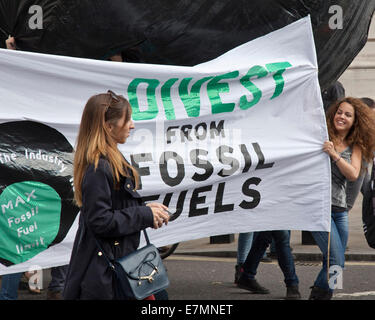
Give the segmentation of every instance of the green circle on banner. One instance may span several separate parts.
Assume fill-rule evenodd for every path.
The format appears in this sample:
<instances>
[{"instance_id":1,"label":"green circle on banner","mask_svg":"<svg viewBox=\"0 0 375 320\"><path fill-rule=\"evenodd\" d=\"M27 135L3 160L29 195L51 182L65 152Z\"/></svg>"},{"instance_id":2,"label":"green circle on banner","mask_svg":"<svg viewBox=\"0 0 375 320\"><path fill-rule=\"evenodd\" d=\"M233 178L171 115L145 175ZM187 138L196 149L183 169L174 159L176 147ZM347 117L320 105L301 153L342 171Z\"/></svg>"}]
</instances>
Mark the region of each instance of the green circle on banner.
<instances>
[{"instance_id":1,"label":"green circle on banner","mask_svg":"<svg viewBox=\"0 0 375 320\"><path fill-rule=\"evenodd\" d=\"M0 196L0 257L17 264L28 260L48 248L57 235L60 223L61 203L61 199L59 195L53 188L46 184L34 181L25 181L11 184L4 190Z\"/></svg>"}]
</instances>

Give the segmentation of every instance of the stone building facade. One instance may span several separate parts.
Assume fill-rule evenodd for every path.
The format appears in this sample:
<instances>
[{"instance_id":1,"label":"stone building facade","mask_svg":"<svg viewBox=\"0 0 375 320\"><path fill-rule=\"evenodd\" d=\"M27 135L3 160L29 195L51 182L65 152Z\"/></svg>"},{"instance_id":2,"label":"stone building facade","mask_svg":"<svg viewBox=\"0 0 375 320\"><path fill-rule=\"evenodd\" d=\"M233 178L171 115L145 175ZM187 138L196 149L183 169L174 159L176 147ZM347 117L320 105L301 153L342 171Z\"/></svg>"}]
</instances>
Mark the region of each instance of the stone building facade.
<instances>
[{"instance_id":1,"label":"stone building facade","mask_svg":"<svg viewBox=\"0 0 375 320\"><path fill-rule=\"evenodd\" d=\"M367 43L344 73L340 76L339 80L345 88L347 96L362 97L368 97L375 100L375 14L371 24Z\"/></svg>"}]
</instances>

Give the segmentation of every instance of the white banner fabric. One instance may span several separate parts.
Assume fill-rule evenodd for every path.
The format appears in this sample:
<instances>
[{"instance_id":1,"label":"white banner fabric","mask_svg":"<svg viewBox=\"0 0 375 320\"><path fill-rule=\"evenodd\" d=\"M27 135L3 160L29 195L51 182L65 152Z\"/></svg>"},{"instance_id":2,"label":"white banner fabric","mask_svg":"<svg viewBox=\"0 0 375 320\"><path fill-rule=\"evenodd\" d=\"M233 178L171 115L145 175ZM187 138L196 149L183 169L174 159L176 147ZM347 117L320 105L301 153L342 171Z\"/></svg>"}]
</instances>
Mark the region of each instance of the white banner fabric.
<instances>
[{"instance_id":1,"label":"white banner fabric","mask_svg":"<svg viewBox=\"0 0 375 320\"><path fill-rule=\"evenodd\" d=\"M0 50L0 126L8 122L25 120L42 123L59 131L74 146L84 105L90 96L111 90L128 98L132 104L135 129L126 144L119 146L126 158L140 169L142 186L141 195L155 201L168 203L169 209L179 215L164 228L148 231L151 241L158 246L216 235L264 230L303 230L330 231L331 182L329 157L322 151L323 142L328 139L318 80L318 69L310 18L306 17L292 24L242 45L211 61L190 67L111 62L6 50ZM48 248L26 261L10 266L0 265L0 274L24 271L36 265L46 268L68 263L77 226L77 218L63 241ZM10 219L5 213L0 211L0 219ZM0 243L0 259L2 247L9 245ZM11 232L6 227L2 232Z\"/></svg>"}]
</instances>

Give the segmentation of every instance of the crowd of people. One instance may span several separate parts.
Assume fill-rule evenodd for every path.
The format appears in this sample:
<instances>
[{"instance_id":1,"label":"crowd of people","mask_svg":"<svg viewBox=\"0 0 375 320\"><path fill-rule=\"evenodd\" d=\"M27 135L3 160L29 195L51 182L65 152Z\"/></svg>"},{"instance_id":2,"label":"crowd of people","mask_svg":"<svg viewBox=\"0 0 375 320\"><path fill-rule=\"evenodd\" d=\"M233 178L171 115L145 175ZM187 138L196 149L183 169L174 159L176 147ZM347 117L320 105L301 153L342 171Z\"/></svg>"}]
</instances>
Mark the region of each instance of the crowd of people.
<instances>
[{"instance_id":1,"label":"crowd of people","mask_svg":"<svg viewBox=\"0 0 375 320\"><path fill-rule=\"evenodd\" d=\"M129 164L118 148L118 144L124 144L134 128L134 124L131 118L132 109L128 101L122 96L110 91L91 97L87 102L83 112L75 150L74 167L74 178L75 201L81 212L78 228L69 265L52 268L52 280L49 287L49 299L117 299L113 276L104 262L94 240L99 237L102 246L110 255L111 259L116 259L137 249L140 239L140 231L148 227L157 229L168 223L169 217L166 206L156 202L145 204L136 190L139 183L139 177L136 169ZM328 300L332 298L333 289L329 285L327 274L328 266L337 265L343 268L345 263L345 253L348 237L348 212L352 207L361 187L369 183L368 164L372 162L375 149L375 102L369 98L358 99L344 96L343 90L333 90L337 96L329 97L323 91L329 139L322 144L322 150L331 158L332 192L331 232L311 232L322 253L322 267L312 287L309 300ZM274 230L240 234L238 245L238 257L235 269L235 282L238 287L259 294L268 294L269 290L260 285L255 278L259 264L265 254L267 247L273 243L279 265L283 273L286 287L286 299L300 299L299 282L290 245L290 230ZM2 286L0 292L0 299L17 299L17 291L23 273L2 275ZM10 37L6 42L7 49L16 49L15 39ZM116 54L108 59L114 61L123 61L122 55Z\"/></svg>"}]
</instances>

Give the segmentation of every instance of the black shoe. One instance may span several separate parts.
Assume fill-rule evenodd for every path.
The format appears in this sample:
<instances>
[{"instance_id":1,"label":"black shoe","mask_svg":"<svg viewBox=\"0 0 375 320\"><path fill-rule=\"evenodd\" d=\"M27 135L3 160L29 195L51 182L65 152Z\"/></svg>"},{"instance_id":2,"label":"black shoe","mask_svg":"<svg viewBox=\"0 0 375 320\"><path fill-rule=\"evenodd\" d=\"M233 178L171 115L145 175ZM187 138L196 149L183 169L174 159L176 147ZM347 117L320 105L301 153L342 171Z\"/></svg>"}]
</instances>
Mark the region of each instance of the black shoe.
<instances>
[{"instance_id":1,"label":"black shoe","mask_svg":"<svg viewBox=\"0 0 375 320\"><path fill-rule=\"evenodd\" d=\"M62 293L59 291L55 291L47 290L47 300L60 300L64 299L62 297Z\"/></svg>"},{"instance_id":2,"label":"black shoe","mask_svg":"<svg viewBox=\"0 0 375 320\"><path fill-rule=\"evenodd\" d=\"M269 294L270 292L269 290L263 287L254 279L250 279L243 274L242 274L238 280L237 285L238 287L252 292L252 293L259 294Z\"/></svg>"},{"instance_id":3,"label":"black shoe","mask_svg":"<svg viewBox=\"0 0 375 320\"><path fill-rule=\"evenodd\" d=\"M235 276L234 283L237 284L238 282L238 280L243 272L243 264L239 264L235 266Z\"/></svg>"},{"instance_id":4,"label":"black shoe","mask_svg":"<svg viewBox=\"0 0 375 320\"><path fill-rule=\"evenodd\" d=\"M314 286L311 286L313 287L309 287L312 289L309 297L309 300L331 300L332 296L332 292L330 290L326 290L322 288Z\"/></svg>"},{"instance_id":5,"label":"black shoe","mask_svg":"<svg viewBox=\"0 0 375 320\"><path fill-rule=\"evenodd\" d=\"M301 299L301 296L299 291L298 286L288 286L287 289L287 291L285 299L288 300L296 300Z\"/></svg>"}]
</instances>

